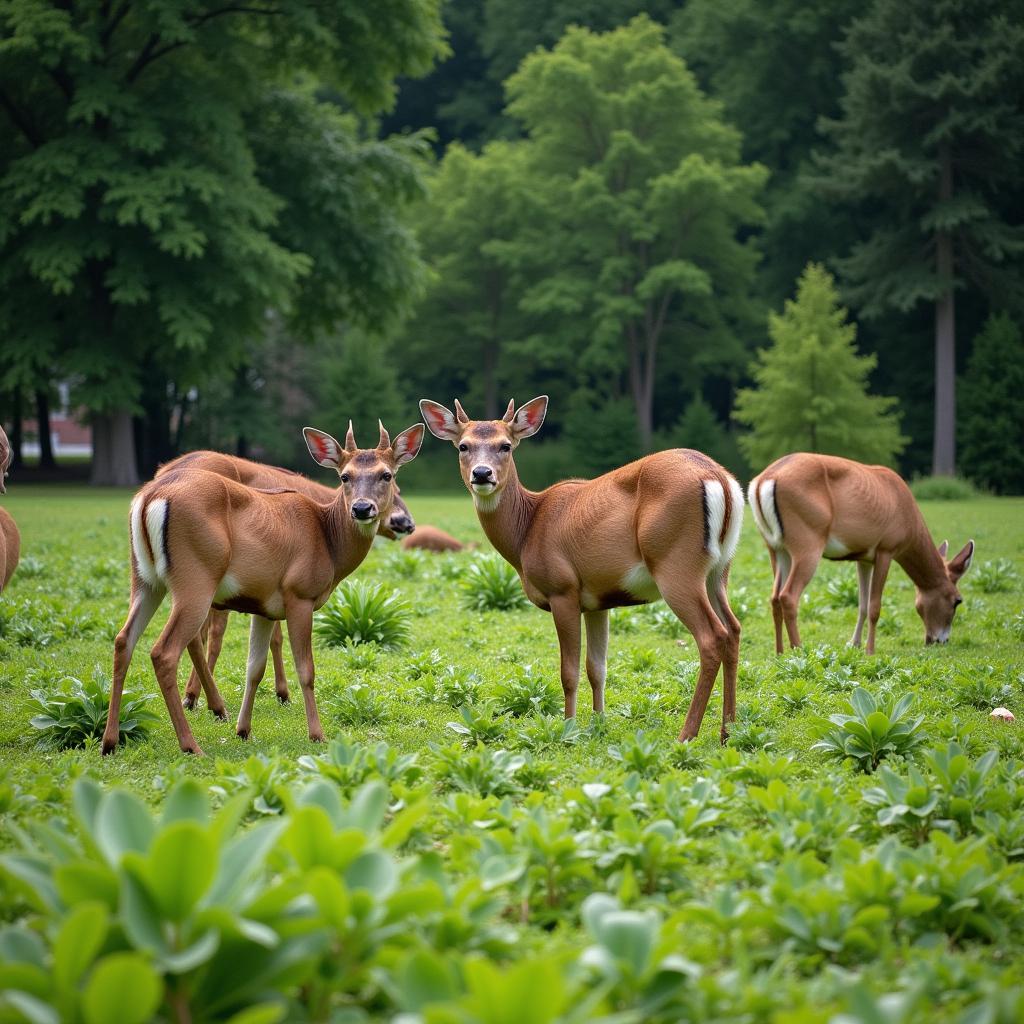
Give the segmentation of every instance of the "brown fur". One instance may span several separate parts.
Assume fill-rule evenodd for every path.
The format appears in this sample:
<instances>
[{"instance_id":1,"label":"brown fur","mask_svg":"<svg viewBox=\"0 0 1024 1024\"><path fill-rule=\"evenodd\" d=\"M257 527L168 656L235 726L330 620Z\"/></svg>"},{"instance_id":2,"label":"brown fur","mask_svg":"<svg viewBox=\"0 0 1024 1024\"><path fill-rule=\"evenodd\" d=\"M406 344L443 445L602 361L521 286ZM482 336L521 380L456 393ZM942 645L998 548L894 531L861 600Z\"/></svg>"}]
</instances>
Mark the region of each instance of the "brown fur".
<instances>
[{"instance_id":1,"label":"brown fur","mask_svg":"<svg viewBox=\"0 0 1024 1024\"><path fill-rule=\"evenodd\" d=\"M13 518L5 509L0 508L0 594L6 588L19 562L20 550L20 534ZM0 493L5 493L6 489L5 482L12 456L8 438L4 430L0 426Z\"/></svg>"},{"instance_id":2,"label":"brown fur","mask_svg":"<svg viewBox=\"0 0 1024 1024\"><path fill-rule=\"evenodd\" d=\"M794 453L777 460L754 479L749 488L757 524L768 545L775 579L771 599L775 624L776 652L782 653L782 626L784 622L791 646L800 645L797 619L800 597L822 558L857 561L860 587L858 621L851 643L859 647L865 618L868 622L867 653L874 653L876 624L880 614L882 594L890 562L900 563L917 588L916 607L925 624L925 643L946 642L960 596L956 584L969 566L975 546L971 540L955 558L945 562L945 545L937 549L908 486L896 473L884 466L872 466L839 457L810 453ZM781 543L773 546L772 510L763 508L769 500L768 483L774 480L774 511L781 527Z\"/></svg>"},{"instance_id":3,"label":"brown fur","mask_svg":"<svg viewBox=\"0 0 1024 1024\"><path fill-rule=\"evenodd\" d=\"M541 397L516 410L511 402L503 420L479 422L470 420L456 401L456 414L426 399L419 404L430 430L459 448L461 476L475 500L481 525L494 547L517 569L529 600L552 613L559 641L566 718L575 716L581 637L581 615L587 628L587 669L596 711L603 711L609 608L664 598L694 636L702 660L696 690L680 734L682 741L696 737L719 667L724 664L723 743L734 715L740 627L726 599L728 558L720 565L705 545L706 482L720 483L725 499L724 524L743 511L732 500L735 482L721 466L704 456L680 450L659 452L591 480L568 480L538 492L529 491L519 482L512 453L521 439L536 432L543 420L548 399ZM637 594L625 587L631 573L647 572L658 591ZM489 469L494 490L475 482L474 468Z\"/></svg>"},{"instance_id":4,"label":"brown fur","mask_svg":"<svg viewBox=\"0 0 1024 1024\"><path fill-rule=\"evenodd\" d=\"M359 453L350 431L344 448L328 435L306 428L307 443L316 462L337 470L341 483L330 504L322 504L298 492L264 493L219 474L186 466L165 473L144 486L133 500L131 606L127 621L116 638L111 699L101 750L106 754L117 748L120 695L135 645L169 589L173 602L170 615L150 655L182 751L201 753L185 717L177 691L177 666L187 648L211 709L223 718L226 709L208 669L200 635L211 606L241 602L253 612L245 693L235 730L243 738L249 737L255 691L264 673L274 620L287 619L290 644L301 682L310 740L324 739L313 692L314 676L311 636L313 612L324 604L339 582L360 564L371 547L378 522L387 518L395 494L394 472L418 453L424 429L419 423L391 442L382 426L380 444L368 464L356 469L350 464ZM150 546L156 564L150 564L140 535L157 534ZM166 556L166 571L159 563Z\"/></svg>"},{"instance_id":5,"label":"brown fur","mask_svg":"<svg viewBox=\"0 0 1024 1024\"><path fill-rule=\"evenodd\" d=\"M213 451L195 451L181 456L158 468L156 479L183 469L203 469L268 493L299 492L322 504L329 504L335 499L335 490L296 472ZM245 611L238 606L231 608L212 608L203 629L201 639L207 654L207 665L212 676L218 660L227 626L228 610ZM378 535L391 540L415 530L415 522L396 485L392 509L387 521L378 528ZM271 650L274 668L275 693L282 704L291 701L283 658L283 632L279 621L274 627L271 639ZM197 704L201 688L199 675L193 667L187 683L183 703L186 709L193 709Z\"/></svg>"},{"instance_id":6,"label":"brown fur","mask_svg":"<svg viewBox=\"0 0 1024 1024\"><path fill-rule=\"evenodd\" d=\"M462 551L466 546L446 532L432 525L419 525L415 532L401 541L404 549L417 549L435 552Z\"/></svg>"}]
</instances>

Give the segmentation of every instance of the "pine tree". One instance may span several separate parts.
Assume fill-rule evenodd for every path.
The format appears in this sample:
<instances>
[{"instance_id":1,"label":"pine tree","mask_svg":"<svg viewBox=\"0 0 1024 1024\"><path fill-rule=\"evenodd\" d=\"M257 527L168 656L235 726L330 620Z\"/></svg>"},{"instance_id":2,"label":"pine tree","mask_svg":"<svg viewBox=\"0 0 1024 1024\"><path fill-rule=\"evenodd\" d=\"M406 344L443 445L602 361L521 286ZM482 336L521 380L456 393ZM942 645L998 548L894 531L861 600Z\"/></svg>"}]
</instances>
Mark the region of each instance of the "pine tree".
<instances>
[{"instance_id":1,"label":"pine tree","mask_svg":"<svg viewBox=\"0 0 1024 1024\"><path fill-rule=\"evenodd\" d=\"M821 123L836 145L834 152L822 159L818 184L830 194L857 204L864 221L876 226L839 266L848 297L863 317L880 316L890 310L908 311L923 301L935 306L935 382L933 472L946 475L955 472L955 291L971 286L1005 296L1020 288L1012 273L1024 252L1024 229L1009 197L1020 183L1024 146L1024 19L1020 0L877 0L852 24L839 48L848 65L841 116Z\"/></svg>"},{"instance_id":2,"label":"pine tree","mask_svg":"<svg viewBox=\"0 0 1024 1024\"><path fill-rule=\"evenodd\" d=\"M959 433L962 473L970 479L998 493L1024 494L1024 336L1019 326L1006 313L991 316L977 339L960 389L959 400Z\"/></svg>"},{"instance_id":3,"label":"pine tree","mask_svg":"<svg viewBox=\"0 0 1024 1024\"><path fill-rule=\"evenodd\" d=\"M899 434L899 415L893 411L895 398L868 395L868 378L877 361L874 355L859 356L855 347L856 324L846 322L847 311L839 306L834 279L821 265L810 263L799 280L796 299L786 301L783 313L769 315L769 332L773 345L760 351L751 372L757 387L739 390L733 417L751 430L740 438L740 446L753 468L758 469L787 452L799 450L834 454L863 461L891 464L907 440Z\"/></svg>"}]
</instances>

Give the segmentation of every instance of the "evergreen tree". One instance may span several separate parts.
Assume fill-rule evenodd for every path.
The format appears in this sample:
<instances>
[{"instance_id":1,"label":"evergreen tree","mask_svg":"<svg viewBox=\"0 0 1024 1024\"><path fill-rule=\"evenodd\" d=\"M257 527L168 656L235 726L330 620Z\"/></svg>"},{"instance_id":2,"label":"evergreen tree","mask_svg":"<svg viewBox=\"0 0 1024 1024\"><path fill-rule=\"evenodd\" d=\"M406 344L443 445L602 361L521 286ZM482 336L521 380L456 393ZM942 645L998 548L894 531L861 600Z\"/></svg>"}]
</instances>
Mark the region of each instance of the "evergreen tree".
<instances>
[{"instance_id":1,"label":"evergreen tree","mask_svg":"<svg viewBox=\"0 0 1024 1024\"><path fill-rule=\"evenodd\" d=\"M1018 0L877 0L851 25L839 49L847 63L840 117L822 123L836 146L822 161L818 184L830 194L854 202L873 229L840 264L848 297L863 317L879 316L891 309L908 311L922 301L934 305L935 369L933 472L949 475L955 471L955 291L970 286L1010 295L1024 247L1024 227L1007 200L1021 183L1024 154L1024 5Z\"/></svg>"},{"instance_id":2,"label":"evergreen tree","mask_svg":"<svg viewBox=\"0 0 1024 1024\"><path fill-rule=\"evenodd\" d=\"M237 365L248 342L265 330L268 309L291 318L301 336L335 327L340 319L379 322L400 311L417 288L420 267L414 240L398 218L403 205L418 192L423 141L413 138L387 143L366 138L354 113L372 113L391 103L397 73L423 73L443 47L437 0L400 0L375 7L372 19L358 3L278 0L273 4L224 4L211 0L92 0L56 5L46 0L11 0L0 7L0 330L19 351L40 351L81 382L78 397L94 415L94 482L132 484L136 479L132 414L139 411L147 369L195 384Z\"/></svg>"},{"instance_id":3,"label":"evergreen tree","mask_svg":"<svg viewBox=\"0 0 1024 1024\"><path fill-rule=\"evenodd\" d=\"M1006 313L991 316L977 339L959 391L959 414L960 466L965 476L998 493L1024 494L1024 336L1019 325Z\"/></svg>"},{"instance_id":4,"label":"evergreen tree","mask_svg":"<svg viewBox=\"0 0 1024 1024\"><path fill-rule=\"evenodd\" d=\"M891 465L907 441L900 434L895 398L868 395L868 377L876 362L875 355L859 356L855 347L856 324L846 322L847 311L839 306L834 279L821 265L811 263L799 279L796 300L787 300L782 315L771 313L768 320L772 346L760 351L751 372L757 387L739 390L733 418L751 429L738 442L755 471L790 451L822 452L864 461Z\"/></svg>"}]
</instances>

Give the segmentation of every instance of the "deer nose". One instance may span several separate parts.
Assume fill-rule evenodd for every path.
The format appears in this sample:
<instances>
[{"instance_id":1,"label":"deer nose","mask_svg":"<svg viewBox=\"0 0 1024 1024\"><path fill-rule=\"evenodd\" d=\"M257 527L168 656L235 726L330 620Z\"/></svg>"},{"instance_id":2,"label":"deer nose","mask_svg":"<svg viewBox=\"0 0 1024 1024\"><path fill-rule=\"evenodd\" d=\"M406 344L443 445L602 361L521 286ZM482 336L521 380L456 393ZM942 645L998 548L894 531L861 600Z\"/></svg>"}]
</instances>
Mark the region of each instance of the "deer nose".
<instances>
[{"instance_id":1,"label":"deer nose","mask_svg":"<svg viewBox=\"0 0 1024 1024\"><path fill-rule=\"evenodd\" d=\"M410 534L414 532L415 527L411 517L405 514L396 514L391 517L389 523L390 528L396 533L405 534Z\"/></svg>"},{"instance_id":2,"label":"deer nose","mask_svg":"<svg viewBox=\"0 0 1024 1024\"><path fill-rule=\"evenodd\" d=\"M472 468L472 483L488 483L492 482L492 469L487 466L479 465Z\"/></svg>"},{"instance_id":3,"label":"deer nose","mask_svg":"<svg viewBox=\"0 0 1024 1024\"><path fill-rule=\"evenodd\" d=\"M351 513L354 519L365 521L373 518L377 513L377 508L374 503L366 499L358 499L351 505Z\"/></svg>"}]
</instances>

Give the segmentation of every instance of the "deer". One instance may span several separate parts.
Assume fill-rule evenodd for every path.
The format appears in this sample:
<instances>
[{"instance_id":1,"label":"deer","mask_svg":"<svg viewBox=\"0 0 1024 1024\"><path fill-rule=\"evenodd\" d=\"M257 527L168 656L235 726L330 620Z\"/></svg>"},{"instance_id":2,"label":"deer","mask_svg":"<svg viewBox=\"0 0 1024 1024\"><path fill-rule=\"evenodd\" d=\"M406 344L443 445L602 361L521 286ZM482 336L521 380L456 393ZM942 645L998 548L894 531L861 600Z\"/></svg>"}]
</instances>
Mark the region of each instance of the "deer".
<instances>
[{"instance_id":1,"label":"deer","mask_svg":"<svg viewBox=\"0 0 1024 1024\"><path fill-rule=\"evenodd\" d=\"M255 693L264 673L274 621L285 620L302 691L310 741L325 740L314 695L314 666L311 634L314 611L326 602L340 581L357 568L370 550L380 522L387 519L394 499L396 471L418 455L424 436L424 424L416 423L391 440L382 424L376 449L344 447L328 433L307 426L303 432L310 454L319 465L336 470L340 483L329 504L290 489L259 490L207 470L185 467L152 480L135 495L130 511L131 599L127 620L115 639L111 697L101 750L108 755L119 743L119 712L124 680L138 639L167 594L172 594L172 612L151 651L152 664L182 752L202 754L186 719L177 688L177 667L187 649L212 711L223 716L224 708L205 659L200 632L211 608L248 612L252 616L245 690L235 730L240 739L249 739Z\"/></svg>"},{"instance_id":2,"label":"deer","mask_svg":"<svg viewBox=\"0 0 1024 1024\"><path fill-rule=\"evenodd\" d=\"M729 724L735 720L735 695L741 626L727 600L728 571L740 536L744 506L741 486L723 467L699 451L680 449L657 452L590 480L568 479L536 493L520 484L513 453L522 440L537 433L547 416L548 396L538 396L517 409L511 400L502 419L473 421L456 399L455 412L426 398L419 405L430 433L456 446L462 479L472 497L482 528L493 546L517 571L529 601L552 615L560 651L560 673L566 719L576 716L582 618L586 631L586 667L595 713L603 713L610 608L645 604L662 598L692 634L701 657L695 691L678 738L684 742L697 736L720 666L723 670L723 714L720 741L727 742Z\"/></svg>"},{"instance_id":3,"label":"deer","mask_svg":"<svg viewBox=\"0 0 1024 1024\"><path fill-rule=\"evenodd\" d=\"M19 562L20 550L20 534L14 519L6 509L0 508L0 594L6 588ZM8 438L4 430L0 426L0 494L6 493L6 479L12 459L12 454Z\"/></svg>"},{"instance_id":4,"label":"deer","mask_svg":"<svg viewBox=\"0 0 1024 1024\"><path fill-rule=\"evenodd\" d=\"M467 546L446 532L434 526L424 525L417 528L415 532L402 540L401 545L403 549L416 549L439 553L444 552L456 552L464 550Z\"/></svg>"},{"instance_id":5,"label":"deer","mask_svg":"<svg viewBox=\"0 0 1024 1024\"><path fill-rule=\"evenodd\" d=\"M955 610L963 601L956 585L970 566L976 547L971 539L955 557L947 561L948 541L936 547L907 483L886 466L868 465L841 457L812 453L791 453L775 461L751 481L747 496L759 531L768 547L774 578L771 599L777 655L783 653L783 622L792 648L799 646L798 611L800 598L822 559L857 562L859 589L858 617L850 645L860 647L864 623L868 623L866 652L874 655L876 626L880 616L882 594L891 562L896 560L916 587L915 607L925 626L925 644L948 643Z\"/></svg>"},{"instance_id":6,"label":"deer","mask_svg":"<svg viewBox=\"0 0 1024 1024\"><path fill-rule=\"evenodd\" d=\"M333 489L293 471L213 451L204 450L187 453L161 466L156 473L157 478L184 468L201 468L258 489L297 490L324 505L332 502L336 493ZM212 675L221 652L229 614L226 610L211 610L202 632L209 670ZM390 517L378 527L378 535L393 540L411 535L417 526L408 508L400 496L400 489L396 486ZM270 647L274 670L275 692L280 703L290 703L290 696L283 658L283 635L281 624L276 622L272 633ZM193 667L187 683L183 703L186 710L192 710L197 704L201 687L199 675ZM345 442L346 447L355 447L353 426L350 420Z\"/></svg>"}]
</instances>

